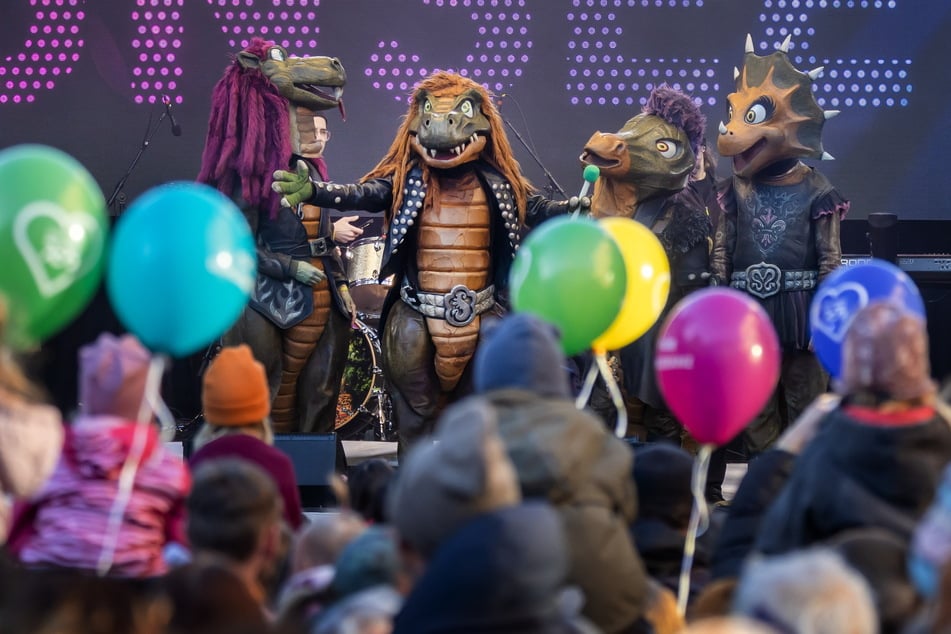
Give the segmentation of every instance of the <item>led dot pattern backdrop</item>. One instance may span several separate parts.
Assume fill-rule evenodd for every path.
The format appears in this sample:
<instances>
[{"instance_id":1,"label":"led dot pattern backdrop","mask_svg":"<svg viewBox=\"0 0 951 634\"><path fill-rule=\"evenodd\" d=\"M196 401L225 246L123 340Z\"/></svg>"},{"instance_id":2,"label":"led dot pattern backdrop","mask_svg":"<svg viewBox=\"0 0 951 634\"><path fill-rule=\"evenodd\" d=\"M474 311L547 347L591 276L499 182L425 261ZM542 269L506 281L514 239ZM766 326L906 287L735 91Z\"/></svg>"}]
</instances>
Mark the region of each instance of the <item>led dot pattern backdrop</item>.
<instances>
[{"instance_id":1,"label":"led dot pattern backdrop","mask_svg":"<svg viewBox=\"0 0 951 634\"><path fill-rule=\"evenodd\" d=\"M389 147L415 83L439 68L473 77L493 92L512 133L509 138L527 175L541 188L549 184L544 168L570 196L582 185L578 155L593 131L615 131L639 111L652 87L667 83L693 95L709 117L708 138L713 143L748 32L759 54L767 54L791 35L790 57L801 70L824 69L814 88L822 106L843 112L826 126L824 146L837 160L816 165L853 201L853 218L887 210L908 219L951 218L951 206L936 172L951 163L951 82L946 81L946 60L951 58L951 3L904 0L188 0L13 0L4 3L0 36L0 147L25 142L46 143L67 151L87 166L108 194L141 147L148 125L162 115L166 98L184 132L179 138L160 128L125 186L130 199L151 186L171 180L195 178L204 142L211 90L233 55L255 35L276 41L295 55L337 56L347 69L346 119L328 112L333 138L326 152L333 180L353 181L369 170ZM730 163L721 160L718 176L729 175Z\"/></svg>"}]
</instances>

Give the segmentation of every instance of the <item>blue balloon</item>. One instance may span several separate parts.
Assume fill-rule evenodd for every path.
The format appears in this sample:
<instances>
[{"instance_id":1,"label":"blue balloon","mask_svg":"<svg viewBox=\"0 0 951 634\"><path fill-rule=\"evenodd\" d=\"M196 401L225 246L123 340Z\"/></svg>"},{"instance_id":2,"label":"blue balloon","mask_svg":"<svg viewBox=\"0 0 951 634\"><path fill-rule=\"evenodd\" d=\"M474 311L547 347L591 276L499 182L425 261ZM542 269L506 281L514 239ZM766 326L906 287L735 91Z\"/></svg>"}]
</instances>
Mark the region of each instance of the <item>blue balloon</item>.
<instances>
[{"instance_id":1,"label":"blue balloon","mask_svg":"<svg viewBox=\"0 0 951 634\"><path fill-rule=\"evenodd\" d=\"M925 307L919 290L907 274L896 266L884 260L873 259L865 263L837 269L826 278L819 287L812 301L810 309L810 328L815 352L820 361L833 378L841 378L842 345L849 326L856 313L865 306L876 301L889 301L897 304L925 319Z\"/></svg>"},{"instance_id":2,"label":"blue balloon","mask_svg":"<svg viewBox=\"0 0 951 634\"><path fill-rule=\"evenodd\" d=\"M246 305L255 282L256 268L255 243L248 224L235 204L215 189L192 182L175 182L151 189L134 202L120 219L113 234L106 279L109 298L121 322L151 350L177 356L185 356L209 344L226 331L237 319Z\"/></svg>"}]
</instances>

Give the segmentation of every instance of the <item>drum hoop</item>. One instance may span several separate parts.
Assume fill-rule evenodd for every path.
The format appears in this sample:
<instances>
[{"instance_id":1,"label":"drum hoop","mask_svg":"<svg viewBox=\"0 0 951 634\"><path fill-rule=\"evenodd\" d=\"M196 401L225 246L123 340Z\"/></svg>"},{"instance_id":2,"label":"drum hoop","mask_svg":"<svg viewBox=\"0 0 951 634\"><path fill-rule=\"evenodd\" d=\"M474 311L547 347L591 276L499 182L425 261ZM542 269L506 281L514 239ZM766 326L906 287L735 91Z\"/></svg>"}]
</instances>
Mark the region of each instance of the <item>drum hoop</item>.
<instances>
[{"instance_id":1,"label":"drum hoop","mask_svg":"<svg viewBox=\"0 0 951 634\"><path fill-rule=\"evenodd\" d=\"M355 280L351 280L348 282L348 286L353 287L357 287L369 285L377 285L384 286L379 282L377 278L368 277L366 278L360 278Z\"/></svg>"},{"instance_id":2,"label":"drum hoop","mask_svg":"<svg viewBox=\"0 0 951 634\"><path fill-rule=\"evenodd\" d=\"M365 407L376 391L377 386L378 374L382 369L378 362L376 346L379 345L379 338L374 329L367 325L359 317L356 321L357 329L366 341L369 347L370 355L370 385L362 401L354 406L353 410L347 418L335 425L335 431L343 428L355 418Z\"/></svg>"}]
</instances>

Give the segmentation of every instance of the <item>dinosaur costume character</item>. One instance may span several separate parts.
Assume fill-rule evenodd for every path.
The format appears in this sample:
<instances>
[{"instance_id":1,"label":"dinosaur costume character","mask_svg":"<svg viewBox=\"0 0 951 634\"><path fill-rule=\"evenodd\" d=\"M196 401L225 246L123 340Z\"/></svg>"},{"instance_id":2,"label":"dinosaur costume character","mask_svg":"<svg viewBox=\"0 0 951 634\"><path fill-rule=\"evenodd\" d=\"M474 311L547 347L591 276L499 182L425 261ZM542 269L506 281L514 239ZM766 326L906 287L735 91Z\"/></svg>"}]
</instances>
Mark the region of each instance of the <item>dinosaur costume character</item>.
<instances>
[{"instance_id":1,"label":"dinosaur costume character","mask_svg":"<svg viewBox=\"0 0 951 634\"><path fill-rule=\"evenodd\" d=\"M600 172L590 204L594 217L617 216L630 217L647 226L658 238L664 247L672 270L670 292L664 313L691 291L707 285L709 280L709 251L712 229L706 208L686 186L694 167L707 120L691 97L670 87L660 86L652 91L641 113L627 121L617 133L608 134L597 132L589 139L580 158L582 163L599 166ZM636 341L619 351L625 390L642 413L640 422L647 428L649 441L665 437L680 442L683 429L668 410L657 385L653 362L656 337L663 319L663 314L651 329ZM613 415L603 392L599 389L593 405L605 418ZM635 414L631 422L639 422Z\"/></svg>"},{"instance_id":2,"label":"dinosaur costume character","mask_svg":"<svg viewBox=\"0 0 951 634\"><path fill-rule=\"evenodd\" d=\"M776 52L766 56L756 56L751 38L747 36L743 71L735 70L736 92L729 94L729 121L719 125L718 152L732 158L734 176L723 185L720 196L723 212L717 229L711 265L718 282L745 291L758 300L770 316L784 350L778 390L762 413L746 430L748 449L755 453L767 448L807 405L827 388L828 378L810 349L808 309L818 283L841 263L840 224L850 205L821 173L799 161L802 157L833 159L823 149L820 136L825 122L839 111L823 111L815 100L811 84L821 73L821 67L807 73L795 69L788 59L789 37Z\"/></svg>"},{"instance_id":3,"label":"dinosaur costume character","mask_svg":"<svg viewBox=\"0 0 951 634\"><path fill-rule=\"evenodd\" d=\"M552 202L532 193L531 185L521 174L504 131L504 123L484 88L471 80L450 72L437 72L416 85L407 114L387 154L358 184L312 183L306 171L276 173L274 186L291 206L302 200L342 210L366 210L386 213L387 235L380 280L394 273L397 281L387 297L381 318L383 366L391 388L395 419L403 446L429 432L443 406L469 390L467 370L487 317L497 316L505 309L508 273L518 246L523 225L534 225L552 215L569 211L569 202Z\"/></svg>"},{"instance_id":4,"label":"dinosaur costume character","mask_svg":"<svg viewBox=\"0 0 951 634\"><path fill-rule=\"evenodd\" d=\"M271 417L276 432L332 432L334 425L337 398L348 348L350 319L354 311L342 266L335 257L330 218L317 207L303 204L291 210L280 205L280 198L270 188L271 173L292 164L316 142L313 115L319 111L342 106L341 96L347 76L338 59L327 57L290 57L285 49L256 37L247 48L239 53L214 88L209 128L198 180L215 187L238 202L257 239L258 277L248 308L222 340L225 345L247 343L267 370L272 399Z\"/></svg>"}]
</instances>

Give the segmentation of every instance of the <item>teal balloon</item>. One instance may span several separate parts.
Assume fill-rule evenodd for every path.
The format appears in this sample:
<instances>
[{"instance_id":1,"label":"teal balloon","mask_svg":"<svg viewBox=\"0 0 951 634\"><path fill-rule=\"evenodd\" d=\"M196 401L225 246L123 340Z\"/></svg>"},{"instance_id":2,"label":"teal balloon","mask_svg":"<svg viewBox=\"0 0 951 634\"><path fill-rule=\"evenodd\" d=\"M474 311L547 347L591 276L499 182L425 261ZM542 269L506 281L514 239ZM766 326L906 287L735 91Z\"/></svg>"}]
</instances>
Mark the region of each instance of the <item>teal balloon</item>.
<instances>
[{"instance_id":1,"label":"teal balloon","mask_svg":"<svg viewBox=\"0 0 951 634\"><path fill-rule=\"evenodd\" d=\"M514 311L533 314L557 327L560 331L562 347L567 356L587 350L593 341L611 326L621 307L626 290L626 272L622 253L613 238L596 221L588 219L572 219L566 216L547 221L529 234L519 249L510 273L510 292Z\"/></svg>"},{"instance_id":2,"label":"teal balloon","mask_svg":"<svg viewBox=\"0 0 951 634\"><path fill-rule=\"evenodd\" d=\"M8 343L16 348L26 348L41 342L67 325L88 303L100 284L107 243L108 226L103 194L89 172L75 159L59 150L41 145L19 145L0 151L0 298L9 310Z\"/></svg>"},{"instance_id":3,"label":"teal balloon","mask_svg":"<svg viewBox=\"0 0 951 634\"><path fill-rule=\"evenodd\" d=\"M120 321L150 349L175 356L185 356L206 346L222 335L237 319L246 305L254 286L256 271L255 243L248 224L235 204L215 189L196 183L176 182L151 189L132 203L115 228L106 277L108 295Z\"/></svg>"}]
</instances>

